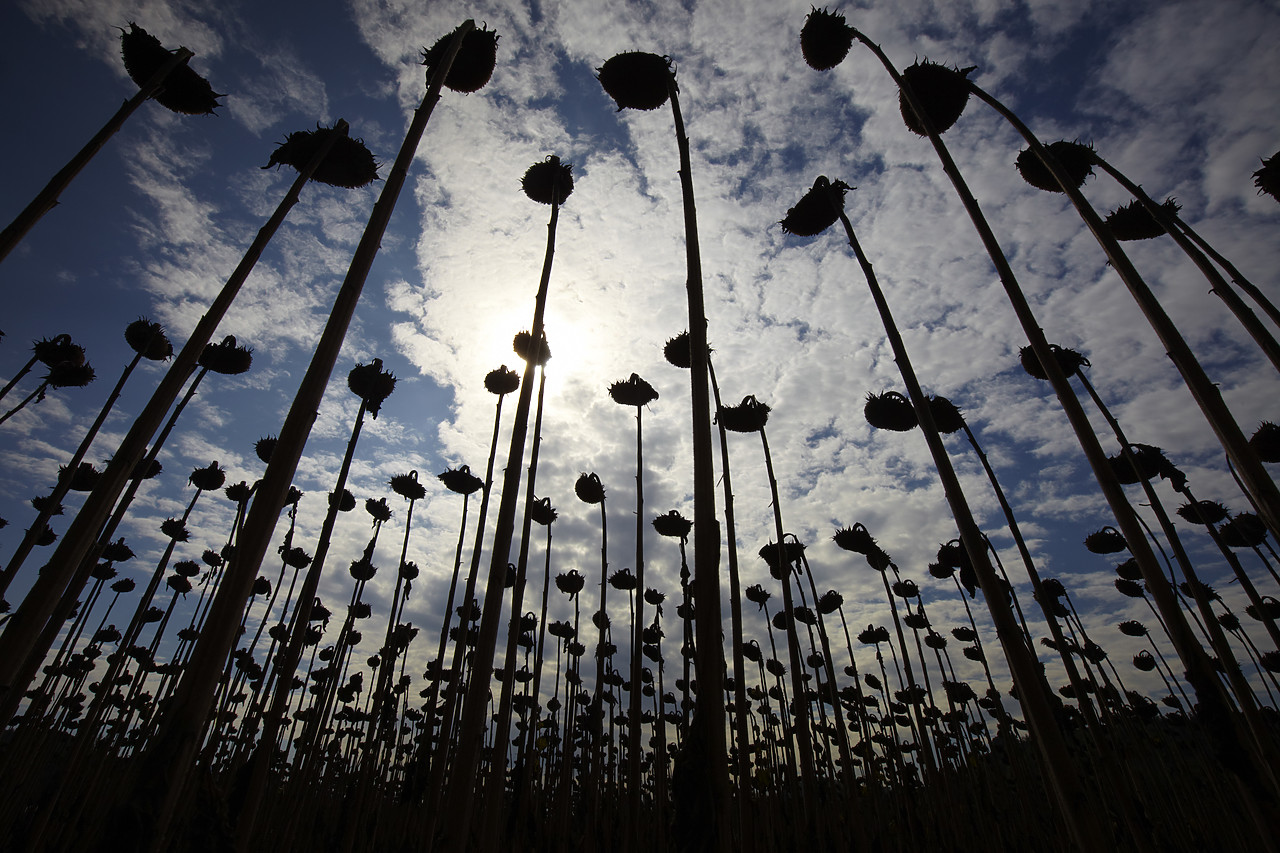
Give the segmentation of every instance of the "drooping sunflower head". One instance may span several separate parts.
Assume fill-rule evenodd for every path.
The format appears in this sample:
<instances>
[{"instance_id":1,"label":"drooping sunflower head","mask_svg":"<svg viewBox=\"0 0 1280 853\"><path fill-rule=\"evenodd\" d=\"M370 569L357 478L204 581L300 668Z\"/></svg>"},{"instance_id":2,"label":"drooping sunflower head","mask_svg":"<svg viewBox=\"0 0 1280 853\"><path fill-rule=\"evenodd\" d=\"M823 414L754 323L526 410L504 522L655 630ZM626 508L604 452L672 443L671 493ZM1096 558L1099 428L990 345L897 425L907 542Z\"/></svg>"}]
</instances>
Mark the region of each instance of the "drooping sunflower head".
<instances>
[{"instance_id":1,"label":"drooping sunflower head","mask_svg":"<svg viewBox=\"0 0 1280 853\"><path fill-rule=\"evenodd\" d=\"M572 164L561 163L559 156L551 155L545 160L531 165L524 174L521 180L522 191L532 200L542 204L563 204L573 190Z\"/></svg>"},{"instance_id":2,"label":"drooping sunflower head","mask_svg":"<svg viewBox=\"0 0 1280 853\"><path fill-rule=\"evenodd\" d=\"M643 52L625 52L616 55L607 60L597 73L597 78L606 92L616 103L619 111L624 109L653 110L665 104L669 97L669 87L675 86L673 63L669 57Z\"/></svg>"},{"instance_id":3,"label":"drooping sunflower head","mask_svg":"<svg viewBox=\"0 0 1280 853\"><path fill-rule=\"evenodd\" d=\"M906 84L910 86L922 110L937 133L942 134L957 121L966 106L971 90L967 76L976 69L976 65L961 69L925 60L918 61L904 70L902 76ZM911 106L905 94L899 92L900 112L908 129L920 136L928 135L924 123Z\"/></svg>"},{"instance_id":4,"label":"drooping sunflower head","mask_svg":"<svg viewBox=\"0 0 1280 853\"><path fill-rule=\"evenodd\" d=\"M445 78L444 85L455 92L472 93L484 87L489 81L496 66L496 51L499 35L485 26L468 31L464 37L456 57ZM438 39L431 47L422 51L422 65L426 66L428 81L435 69L446 57L454 33L449 33Z\"/></svg>"},{"instance_id":5,"label":"drooping sunflower head","mask_svg":"<svg viewBox=\"0 0 1280 853\"><path fill-rule=\"evenodd\" d=\"M843 14L813 7L807 17L801 31L800 37L802 53L807 64L813 69L823 71L831 69L843 61L851 47L854 37L853 30L847 23Z\"/></svg>"},{"instance_id":6,"label":"drooping sunflower head","mask_svg":"<svg viewBox=\"0 0 1280 853\"><path fill-rule=\"evenodd\" d=\"M1074 188L1082 186L1086 178L1093 174L1093 167L1097 161L1093 147L1078 141L1058 140L1044 147L1048 155L1054 159ZM1063 192L1061 186L1051 171L1032 149L1028 148L1020 152L1015 161L1016 168L1025 181L1033 187L1050 192Z\"/></svg>"}]
</instances>

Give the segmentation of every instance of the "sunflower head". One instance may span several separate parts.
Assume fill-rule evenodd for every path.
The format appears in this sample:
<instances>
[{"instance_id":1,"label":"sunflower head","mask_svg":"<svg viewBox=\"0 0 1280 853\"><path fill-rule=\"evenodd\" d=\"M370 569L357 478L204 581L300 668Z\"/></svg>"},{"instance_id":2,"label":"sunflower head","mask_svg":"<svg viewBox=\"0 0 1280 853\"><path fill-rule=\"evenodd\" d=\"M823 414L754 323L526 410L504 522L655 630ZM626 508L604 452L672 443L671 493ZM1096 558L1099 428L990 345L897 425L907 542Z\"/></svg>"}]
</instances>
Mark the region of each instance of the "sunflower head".
<instances>
[{"instance_id":1,"label":"sunflower head","mask_svg":"<svg viewBox=\"0 0 1280 853\"><path fill-rule=\"evenodd\" d=\"M559 156L551 155L545 160L534 164L527 169L521 180L522 191L532 200L542 204L563 204L573 190L572 165L561 162Z\"/></svg>"},{"instance_id":2,"label":"sunflower head","mask_svg":"<svg viewBox=\"0 0 1280 853\"><path fill-rule=\"evenodd\" d=\"M606 92L616 103L619 111L625 109L652 110L662 106L668 101L670 89L675 87L673 63L669 57L643 52L625 52L609 58L597 72L597 78Z\"/></svg>"},{"instance_id":3,"label":"sunflower head","mask_svg":"<svg viewBox=\"0 0 1280 853\"><path fill-rule=\"evenodd\" d=\"M483 485L483 481L472 474L468 466L464 464L456 469L449 469L438 475L438 479L451 491L464 495L469 495L479 490Z\"/></svg>"},{"instance_id":4,"label":"sunflower head","mask_svg":"<svg viewBox=\"0 0 1280 853\"><path fill-rule=\"evenodd\" d=\"M963 112L971 91L967 76L976 69L976 65L961 69L932 62L926 59L915 63L903 71L902 77L914 94L921 108L936 132L941 134L951 127ZM923 122L911 106L904 93L899 92L900 112L908 129L920 136L927 136L927 131Z\"/></svg>"},{"instance_id":5,"label":"sunflower head","mask_svg":"<svg viewBox=\"0 0 1280 853\"><path fill-rule=\"evenodd\" d=\"M214 92L210 84L184 62L171 70L159 89L152 97L163 106L175 112L188 115L210 115L220 105L216 99L223 95ZM121 50L126 71L135 84L142 87L172 56L171 51L165 49L158 39L131 21L128 30L121 30Z\"/></svg>"},{"instance_id":6,"label":"sunflower head","mask_svg":"<svg viewBox=\"0 0 1280 853\"><path fill-rule=\"evenodd\" d=\"M843 61L851 47L854 37L854 31L847 23L843 14L813 7L806 19L801 31L800 37L802 53L806 62L811 68L821 71L829 70Z\"/></svg>"},{"instance_id":7,"label":"sunflower head","mask_svg":"<svg viewBox=\"0 0 1280 853\"><path fill-rule=\"evenodd\" d=\"M73 470L69 471L66 466L59 466L59 481L69 477L70 483L68 488L72 491L85 492L92 491L102 473L89 462L82 462Z\"/></svg>"},{"instance_id":8,"label":"sunflower head","mask_svg":"<svg viewBox=\"0 0 1280 853\"><path fill-rule=\"evenodd\" d=\"M918 425L918 419L911 403L901 392L889 391L879 394L869 393L864 406L864 415L869 424L876 428L902 432L910 431Z\"/></svg>"},{"instance_id":9,"label":"sunflower head","mask_svg":"<svg viewBox=\"0 0 1280 853\"><path fill-rule=\"evenodd\" d=\"M405 474L395 475L389 480L389 485L394 492L409 501L416 501L425 497L427 491L418 481L417 470Z\"/></svg>"},{"instance_id":10,"label":"sunflower head","mask_svg":"<svg viewBox=\"0 0 1280 853\"><path fill-rule=\"evenodd\" d=\"M663 349L665 359L673 366L683 369L691 369L691 363L690 337L688 331L683 331L666 342Z\"/></svg>"},{"instance_id":11,"label":"sunflower head","mask_svg":"<svg viewBox=\"0 0 1280 853\"><path fill-rule=\"evenodd\" d=\"M771 408L766 404L759 401L753 396L749 395L743 399L741 403L736 406L722 406L719 410L717 416L717 422L727 430L740 433L762 432L767 423Z\"/></svg>"},{"instance_id":12,"label":"sunflower head","mask_svg":"<svg viewBox=\"0 0 1280 853\"><path fill-rule=\"evenodd\" d=\"M484 87L489 81L496 66L496 48L499 38L497 33L484 26L471 30L465 35L454 62L445 78L444 85L455 92L472 93ZM429 49L423 49L421 64L425 66L428 80L434 71L435 67L445 59L454 34L450 33L441 37Z\"/></svg>"},{"instance_id":13,"label":"sunflower head","mask_svg":"<svg viewBox=\"0 0 1280 853\"><path fill-rule=\"evenodd\" d=\"M1167 233L1165 229L1139 199L1126 204L1108 214L1105 218L1105 224L1115 239L1121 241L1134 241L1152 239ZM1159 206L1164 217L1175 218L1181 207L1171 196Z\"/></svg>"},{"instance_id":14,"label":"sunflower head","mask_svg":"<svg viewBox=\"0 0 1280 853\"><path fill-rule=\"evenodd\" d=\"M1117 553L1127 549L1127 542L1122 534L1112 526L1107 526L1086 536L1084 540L1085 547L1092 553L1101 554Z\"/></svg>"},{"instance_id":15,"label":"sunflower head","mask_svg":"<svg viewBox=\"0 0 1280 853\"><path fill-rule=\"evenodd\" d=\"M542 526L549 526L557 520L558 516L556 509L552 505L549 497L535 501L531 506L530 513L532 520L536 523Z\"/></svg>"},{"instance_id":16,"label":"sunflower head","mask_svg":"<svg viewBox=\"0 0 1280 853\"><path fill-rule=\"evenodd\" d=\"M287 134L285 141L277 146L264 169L286 165L300 171L306 167L329 136L337 134L329 151L312 174L311 180L347 189L363 187L378 179L378 164L372 154L361 139L352 139L345 133L340 133L331 128L318 125L316 130L302 130Z\"/></svg>"},{"instance_id":17,"label":"sunflower head","mask_svg":"<svg viewBox=\"0 0 1280 853\"><path fill-rule=\"evenodd\" d=\"M575 483L575 492L579 499L590 504L597 504L605 501L605 493L599 476L594 473L581 473Z\"/></svg>"},{"instance_id":18,"label":"sunflower head","mask_svg":"<svg viewBox=\"0 0 1280 853\"><path fill-rule=\"evenodd\" d=\"M278 438L274 436L269 436L258 439L255 443L254 446L255 455L265 464L269 464L273 453L278 443Z\"/></svg>"},{"instance_id":19,"label":"sunflower head","mask_svg":"<svg viewBox=\"0 0 1280 853\"><path fill-rule=\"evenodd\" d=\"M148 360L161 361L170 358L173 353L173 348L161 325L141 316L126 327L125 334L126 341L132 350Z\"/></svg>"},{"instance_id":20,"label":"sunflower head","mask_svg":"<svg viewBox=\"0 0 1280 853\"><path fill-rule=\"evenodd\" d=\"M964 430L965 422L961 410L947 398L941 395L928 397L930 413L939 432L943 434L952 434Z\"/></svg>"},{"instance_id":21,"label":"sunflower head","mask_svg":"<svg viewBox=\"0 0 1280 853\"><path fill-rule=\"evenodd\" d=\"M1086 178L1093 174L1093 167L1097 162L1095 150L1089 145L1076 141L1059 140L1043 146L1048 156L1052 158L1065 174L1074 189L1082 186ZM1061 186L1051 171L1031 148L1021 150L1014 163L1021 177L1033 187L1050 192L1063 192Z\"/></svg>"},{"instance_id":22,"label":"sunflower head","mask_svg":"<svg viewBox=\"0 0 1280 853\"><path fill-rule=\"evenodd\" d=\"M1121 622L1118 626L1120 631L1127 636L1134 637L1142 637L1148 634L1147 628L1140 622L1136 620L1128 620Z\"/></svg>"},{"instance_id":23,"label":"sunflower head","mask_svg":"<svg viewBox=\"0 0 1280 853\"><path fill-rule=\"evenodd\" d=\"M780 223L785 233L804 237L819 235L837 221L843 208L844 194L853 188L839 180L832 182L825 176L819 176L809 191L789 210Z\"/></svg>"},{"instance_id":24,"label":"sunflower head","mask_svg":"<svg viewBox=\"0 0 1280 853\"><path fill-rule=\"evenodd\" d=\"M252 348L239 346L234 336L227 336L218 344L209 343L205 346L198 360L201 367L223 375L238 375L247 372L252 364Z\"/></svg>"},{"instance_id":25,"label":"sunflower head","mask_svg":"<svg viewBox=\"0 0 1280 853\"><path fill-rule=\"evenodd\" d=\"M41 339L33 343L32 351L36 359L48 367L65 362L84 363L86 357L83 347L73 343L69 335L62 334L50 339Z\"/></svg>"},{"instance_id":26,"label":"sunflower head","mask_svg":"<svg viewBox=\"0 0 1280 853\"><path fill-rule=\"evenodd\" d=\"M674 509L665 514L655 517L652 522L654 529L662 536L686 540L694 523L682 516L678 511Z\"/></svg>"},{"instance_id":27,"label":"sunflower head","mask_svg":"<svg viewBox=\"0 0 1280 853\"><path fill-rule=\"evenodd\" d=\"M551 356L549 346L544 335L539 343L535 344L532 334L527 331L522 331L513 336L513 350L519 357L527 362L533 360L539 365L545 365Z\"/></svg>"},{"instance_id":28,"label":"sunflower head","mask_svg":"<svg viewBox=\"0 0 1280 853\"><path fill-rule=\"evenodd\" d=\"M96 377L96 373L88 362L77 364L70 362L62 362L52 367L44 380L52 388L84 387L91 383Z\"/></svg>"},{"instance_id":29,"label":"sunflower head","mask_svg":"<svg viewBox=\"0 0 1280 853\"><path fill-rule=\"evenodd\" d=\"M611 398L618 404L637 407L644 406L657 399L659 395L650 383L633 373L628 379L612 383L608 391Z\"/></svg>"},{"instance_id":30,"label":"sunflower head","mask_svg":"<svg viewBox=\"0 0 1280 853\"><path fill-rule=\"evenodd\" d=\"M1280 426L1270 421L1262 423L1249 440L1249 445L1263 462L1271 463L1280 462Z\"/></svg>"},{"instance_id":31,"label":"sunflower head","mask_svg":"<svg viewBox=\"0 0 1280 853\"><path fill-rule=\"evenodd\" d=\"M376 420L381 405L394 390L397 379L390 371L384 371L381 359L375 357L369 365L359 364L348 373L348 386L351 391L361 398L372 417Z\"/></svg>"},{"instance_id":32,"label":"sunflower head","mask_svg":"<svg viewBox=\"0 0 1280 853\"><path fill-rule=\"evenodd\" d=\"M1262 160L1262 167L1253 173L1254 183L1258 190L1258 194L1268 194L1280 202L1280 151L1270 157Z\"/></svg>"},{"instance_id":33,"label":"sunflower head","mask_svg":"<svg viewBox=\"0 0 1280 853\"><path fill-rule=\"evenodd\" d=\"M843 549L866 555L878 547L876 541L870 534L865 526L860 523L856 523L852 527L839 529L832 538L836 544Z\"/></svg>"},{"instance_id":34,"label":"sunflower head","mask_svg":"<svg viewBox=\"0 0 1280 853\"><path fill-rule=\"evenodd\" d=\"M330 507L336 507L339 512L348 512L354 509L356 504L356 500L354 496L348 489L344 488L341 493L330 492L329 497L329 503Z\"/></svg>"},{"instance_id":35,"label":"sunflower head","mask_svg":"<svg viewBox=\"0 0 1280 853\"><path fill-rule=\"evenodd\" d=\"M1265 525L1257 515L1247 512L1243 512L1238 514L1219 528L1224 543L1231 547L1238 548L1251 548L1260 546L1265 541L1267 534L1267 529Z\"/></svg>"},{"instance_id":36,"label":"sunflower head","mask_svg":"<svg viewBox=\"0 0 1280 853\"><path fill-rule=\"evenodd\" d=\"M1069 377L1076 373L1081 367L1091 366L1089 361L1085 356L1074 350L1050 344L1049 348L1064 375ZM1020 363L1025 371L1034 378L1044 381L1048 381L1048 375L1036 354L1031 346L1026 346L1019 349Z\"/></svg>"}]
</instances>

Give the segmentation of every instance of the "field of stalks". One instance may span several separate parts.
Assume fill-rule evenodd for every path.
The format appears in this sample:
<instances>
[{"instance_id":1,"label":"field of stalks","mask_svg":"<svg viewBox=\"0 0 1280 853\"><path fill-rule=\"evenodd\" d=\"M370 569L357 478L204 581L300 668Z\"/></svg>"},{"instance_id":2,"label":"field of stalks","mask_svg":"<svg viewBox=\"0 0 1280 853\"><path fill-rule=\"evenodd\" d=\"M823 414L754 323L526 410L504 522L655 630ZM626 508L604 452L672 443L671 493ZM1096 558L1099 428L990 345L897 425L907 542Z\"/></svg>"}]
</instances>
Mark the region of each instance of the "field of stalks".
<instances>
[{"instance_id":1,"label":"field of stalks","mask_svg":"<svg viewBox=\"0 0 1280 853\"><path fill-rule=\"evenodd\" d=\"M805 20L795 61L825 72L854 51L870 51L897 88L903 122L936 150L1026 336L1021 367L1053 390L1115 520L1084 543L1116 564L1115 590L1150 612L1118 628L1143 646L1131 660L1110 656L1061 580L1042 575L979 439L956 404L924 392L875 270L843 208L848 184L819 176L780 223L788 235L841 234L867 287L901 378L901 390L867 396L864 416L875 429L923 434L959 535L939 548L924 589L859 522L829 531L852 565L883 582L877 622L851 625L842 593L818 584L803 542L789 531L768 441L769 404L721 399L709 338L689 144L672 58L644 52L618 53L599 68L598 81L620 110L672 110L687 264L688 328L665 342L664 357L690 387L692 517L645 508L644 417L659 391L636 373L609 386L610 399L635 417L636 506L615 507L596 473L578 476L574 496L598 522L600 567L567 568L552 551L560 511L536 487L549 356L545 324L561 206L572 203L574 171L556 155L528 166L521 190L548 213L546 252L528 327L513 337L514 360L483 377L495 410L486 465L392 476L384 496L358 500L347 487L362 431L395 393L396 378L378 358L349 370L345 384L359 404L316 541L301 535L296 473L371 267L440 97L482 90L494 69L498 34L469 20L423 52L427 89L379 194L279 434L256 442L262 477L235 483L217 462L187 472L186 509L160 527L169 544L141 583L120 573L136 556L119 530L141 485L164 471L158 459L204 377L248 372L253 352L218 326L307 181L358 188L379 178L375 159L344 123L290 134L270 158L298 175L186 342L144 317L124 330L132 354L109 399L21 535L7 539L0 572L0 835L12 851L586 851L943 850L1128 851L1277 850L1280 845L1280 680L1280 494L1266 466L1280 462L1280 428L1270 422L1246 433L1125 250L1125 242L1159 238L1189 257L1277 371L1280 309L1180 217L1177 203L1157 201L1082 142L1041 143L1013 112L955 68L922 60L902 70L840 14L814 9ZM1154 331L1222 446L1245 513L1196 497L1190 479L1160 448L1131 442L1087 376L1084 355L1051 342L942 137L965 110L993 108L1026 139L1016 167L1028 184L1069 199ZM129 115L149 100L183 115L210 114L222 96L176 52L133 23L121 35L124 65L140 90L0 236L2 262ZM412 625L404 610L420 570L409 536L430 475L456 496L459 516L447 605L432 624ZM65 333L39 338L2 390L1 420L96 379L83 348ZM1014 549L1000 553L980 528L942 436L966 439L997 497ZM730 451L767 471L773 526L765 532L736 529ZM127 380L143 360L163 366L161 379L112 448L97 435ZM1192 535L1210 540L1247 604L1234 613L1183 544ZM341 513L366 514L373 527L362 553L329 553ZM1079 190L1093 173L1117 180L1133 201L1100 215ZM232 502L235 517L218 541L198 541L196 519L219 494ZM389 613L371 608L366 585L390 558L397 567ZM635 553L609 561L609 521L635 524ZM678 569L679 588L660 589L644 570L655 554ZM1259 191L1280 199L1280 159L1252 175ZM347 599L320 600L324 572L349 578ZM771 583L743 584L741 563L767 564ZM963 624L934 621L942 600L963 603Z\"/></svg>"}]
</instances>

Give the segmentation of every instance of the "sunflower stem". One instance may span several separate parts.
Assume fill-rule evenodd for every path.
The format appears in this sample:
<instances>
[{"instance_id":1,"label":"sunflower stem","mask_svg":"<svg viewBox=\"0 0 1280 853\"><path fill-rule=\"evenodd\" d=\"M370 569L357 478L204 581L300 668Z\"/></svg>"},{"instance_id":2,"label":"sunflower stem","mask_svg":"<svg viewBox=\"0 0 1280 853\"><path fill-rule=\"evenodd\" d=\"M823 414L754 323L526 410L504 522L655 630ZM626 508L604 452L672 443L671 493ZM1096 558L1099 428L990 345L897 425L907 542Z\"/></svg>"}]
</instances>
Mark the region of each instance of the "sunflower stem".
<instances>
[{"instance_id":1,"label":"sunflower stem","mask_svg":"<svg viewBox=\"0 0 1280 853\"><path fill-rule=\"evenodd\" d=\"M1161 341L1175 366L1233 464L1237 467L1252 497L1256 500L1263 520L1274 535L1280 536L1280 491L1265 470L1222 399L1220 390L1207 376L1183 337L1104 223L1058 163L1019 118L999 101L969 81L970 91L995 110L1021 134L1031 149L1054 176L1090 231L1094 234L1107 257ZM1052 373L1052 365L1046 365L1046 371Z\"/></svg>"},{"instance_id":2,"label":"sunflower stem","mask_svg":"<svg viewBox=\"0 0 1280 853\"><path fill-rule=\"evenodd\" d=\"M0 702L7 701L7 694L21 691L26 683L16 681L16 668L31 651L33 639L48 620L58 596L67 588L71 575L93 546L119 495L129 481L150 440L181 391L218 326L273 235L297 201L303 186L319 165L338 136L347 132L347 124L340 119L310 162L301 171L283 200L261 230L170 366L166 374L116 450L95 487L68 528L51 559L0 638L5 654L0 655Z\"/></svg>"},{"instance_id":3,"label":"sunflower stem","mask_svg":"<svg viewBox=\"0 0 1280 853\"><path fill-rule=\"evenodd\" d=\"M151 785L169 776L184 773L193 756L223 662L234 642L236 624L267 548L343 342L420 141L463 37L475 26L469 19L456 30L445 58L433 72L429 87L407 130L402 145L358 245L319 342L282 427L277 445L260 484L239 544L220 589L209 624L205 626L161 731L149 751L147 762L165 765L169 772L145 773L141 777ZM149 840L156 852L165 846L176 802L171 795L165 797Z\"/></svg>"},{"instance_id":4,"label":"sunflower stem","mask_svg":"<svg viewBox=\"0 0 1280 853\"><path fill-rule=\"evenodd\" d=\"M478 771L490 693L490 676L502 608L504 584L514 531L516 509L519 499L521 470L532 398L532 377L545 344L544 315L555 250L555 238L559 212L557 184L553 183L551 210L543 266L535 301L534 317L530 332L532 343L526 362L515 415L495 530L480 626L473 657L473 675L468 683L457 738L457 754L449 784L443 814L450 815L443 850L460 852L467 846L475 797L473 789Z\"/></svg>"},{"instance_id":5,"label":"sunflower stem","mask_svg":"<svg viewBox=\"0 0 1280 853\"><path fill-rule=\"evenodd\" d=\"M126 101L98 132L49 182L29 205L0 234L0 263L9 254L42 217L56 206L60 195L91 160L119 130L127 119L148 99L159 90L167 77L178 66L186 63L194 54L184 47L174 52L148 79L134 96Z\"/></svg>"},{"instance_id":6,"label":"sunflower stem","mask_svg":"<svg viewBox=\"0 0 1280 853\"><path fill-rule=\"evenodd\" d=\"M700 818L713 828L714 835L707 847L727 853L734 846L727 815L728 791L723 697L724 663L719 570L721 535L715 504L715 483L708 384L708 356L707 323L689 142L680 108L675 78L673 73L667 79L679 156L685 231L690 348L691 410L693 455L694 529L694 581L698 695L691 736L697 746L687 749L690 758L697 754L699 782L712 808L712 815Z\"/></svg>"}]
</instances>

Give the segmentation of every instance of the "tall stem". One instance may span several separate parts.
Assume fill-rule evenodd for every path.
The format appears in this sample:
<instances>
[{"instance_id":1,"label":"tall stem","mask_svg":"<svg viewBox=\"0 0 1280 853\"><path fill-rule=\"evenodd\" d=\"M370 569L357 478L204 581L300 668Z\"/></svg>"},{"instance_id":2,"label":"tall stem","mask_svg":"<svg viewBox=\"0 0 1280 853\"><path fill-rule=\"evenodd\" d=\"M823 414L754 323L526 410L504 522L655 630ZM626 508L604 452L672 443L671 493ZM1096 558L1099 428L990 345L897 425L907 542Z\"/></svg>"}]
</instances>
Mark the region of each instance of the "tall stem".
<instances>
[{"instance_id":1,"label":"tall stem","mask_svg":"<svg viewBox=\"0 0 1280 853\"><path fill-rule=\"evenodd\" d=\"M508 735L511 721L518 646L521 628L533 518L531 510L535 500L536 477L541 443L541 433L545 387L545 369L541 369L525 495L521 542L513 587L500 697L494 727L495 746L490 764L485 803L491 806L502 801L502 793L511 741ZM498 845L498 821L487 821L483 849L493 851ZM525 717L527 723L532 715Z\"/></svg>"},{"instance_id":2,"label":"tall stem","mask_svg":"<svg viewBox=\"0 0 1280 853\"><path fill-rule=\"evenodd\" d=\"M636 578L636 606L631 619L630 702L630 720L628 734L628 782L631 807L630 820L637 820L640 813L641 793L641 760L642 756L641 735L643 726L642 715L642 634L644 626L645 583L643 542L644 538L642 424L643 406L636 406L636 481L637 487L635 572ZM662 725L661 721L655 719L655 723Z\"/></svg>"},{"instance_id":3,"label":"tall stem","mask_svg":"<svg viewBox=\"0 0 1280 853\"><path fill-rule=\"evenodd\" d=\"M0 598L4 595L17 572L35 545L35 541L50 517L53 507L58 505L69 491L74 476L102 425L116 402L126 382L142 357L142 353L138 351L125 368L98 415L65 468L65 472L48 498L48 504L41 512L20 544L18 549L0 574Z\"/></svg>"},{"instance_id":4,"label":"tall stem","mask_svg":"<svg viewBox=\"0 0 1280 853\"><path fill-rule=\"evenodd\" d=\"M1094 724L1098 722L1096 713L1074 659L1067 648L1061 626L1053 612L1051 597L1045 594L1040 576L1012 509L988 459L967 422L962 422L964 431L987 476L1005 518L1016 547L1032 585L1035 599L1039 604L1054 643L1074 691L1078 706L1087 723Z\"/></svg>"},{"instance_id":5,"label":"tall stem","mask_svg":"<svg viewBox=\"0 0 1280 853\"><path fill-rule=\"evenodd\" d=\"M976 574L1019 693L1019 699L1041 751L1041 766L1056 790L1064 817L1081 850L1105 849L1103 828L1091 819L1092 807L1046 694L1037 659L1027 645L1010 608L1005 603L1005 592L992 566L985 543L937 429L930 406L923 393L874 271L856 238L852 226L832 193L841 223L864 274L936 468L965 549ZM924 115L924 111L916 108L917 115Z\"/></svg>"},{"instance_id":6,"label":"tall stem","mask_svg":"<svg viewBox=\"0 0 1280 853\"><path fill-rule=\"evenodd\" d=\"M1104 159L1094 153L1094 161L1137 199L1156 222L1188 256L1210 283L1212 292L1222 299L1258 345L1275 369L1280 370L1280 344L1199 248L1178 226L1176 215L1170 216L1163 207L1152 200L1143 189Z\"/></svg>"},{"instance_id":7,"label":"tall stem","mask_svg":"<svg viewBox=\"0 0 1280 853\"><path fill-rule=\"evenodd\" d=\"M1218 388L1207 376L1182 336L1096 212L1057 163L1020 119L997 100L970 82L972 92L999 113L1021 134L1031 149L1053 174L1089 229L1094 234L1109 260L1165 347L1169 356L1258 506L1260 515L1274 535L1280 536L1280 492L1256 455L1225 404Z\"/></svg>"},{"instance_id":8,"label":"tall stem","mask_svg":"<svg viewBox=\"0 0 1280 853\"><path fill-rule=\"evenodd\" d=\"M694 575L698 695L692 736L700 741L702 767L697 770L713 809L709 824L715 825L715 846L724 852L730 849L732 841L727 820L727 762L723 697L724 663L719 572L721 538L715 503L715 484L707 362L708 356L707 324L689 143L680 109L675 77L669 76L668 86L679 153L686 244L688 320L689 324L694 510Z\"/></svg>"},{"instance_id":9,"label":"tall stem","mask_svg":"<svg viewBox=\"0 0 1280 853\"><path fill-rule=\"evenodd\" d=\"M160 66L133 97L126 101L99 131L51 180L17 218L0 233L0 262L4 259L40 219L57 205L59 196L79 173L137 109L160 88L164 81L175 68L187 62L194 54L184 47L177 50Z\"/></svg>"},{"instance_id":10,"label":"tall stem","mask_svg":"<svg viewBox=\"0 0 1280 853\"><path fill-rule=\"evenodd\" d=\"M248 597L306 443L347 330L421 138L463 37L475 26L470 19L456 30L446 57L434 71L427 92L415 115L360 241L312 359L281 430L277 445L260 484L235 555L231 560L208 621L197 644L164 725L148 758L168 766L175 776L184 773L195 751L222 664L233 645L238 618ZM170 795L158 817L152 842L157 850L163 846L176 803ZM170 775L162 772L148 775L156 781Z\"/></svg>"},{"instance_id":11,"label":"tall stem","mask_svg":"<svg viewBox=\"0 0 1280 853\"><path fill-rule=\"evenodd\" d=\"M288 643L276 663L275 690L270 709L264 716L263 731L251 762L251 774L243 812L239 815L237 829L237 851L248 851L254 833L260 804L276 749L276 744L293 687L292 680L304 648L320 579L327 557L339 509L362 426L366 405L362 399L328 505L316 550L303 582L291 620Z\"/></svg>"},{"instance_id":12,"label":"tall stem","mask_svg":"<svg viewBox=\"0 0 1280 853\"><path fill-rule=\"evenodd\" d=\"M347 134L347 124L340 119L293 184L273 215L268 219L172 364L107 465L95 487L68 528L48 564L0 637L0 701L12 690L21 691L25 685L15 682L16 668L31 650L33 639L39 634L62 592L67 589L71 576L95 543L98 534L146 450L149 442L196 366L201 355L266 246L300 196L301 189L325 157L339 135Z\"/></svg>"},{"instance_id":13,"label":"tall stem","mask_svg":"<svg viewBox=\"0 0 1280 853\"><path fill-rule=\"evenodd\" d=\"M745 661L743 653L743 633L740 583L733 501L733 495L726 429L717 421L721 458L721 471L725 505L724 510L727 563L730 589L731 629L734 686L736 759L739 805L739 834L745 849L751 849L755 846L749 835L750 829L749 792L751 787L748 722ZM710 383L717 412L723 406L712 360L708 355L707 364Z\"/></svg>"},{"instance_id":14,"label":"tall stem","mask_svg":"<svg viewBox=\"0 0 1280 853\"><path fill-rule=\"evenodd\" d=\"M527 436L533 373L545 345L544 314L552 267L559 210L557 185L553 183L551 213L547 228L548 235L531 330L531 351L526 362L513 427L494 539L479 632L473 654L473 676L468 683L457 740L458 750L454 773L450 780L444 813L450 815L450 834L444 845L445 850L461 851L466 846L474 800L473 793L489 700L490 687L488 674L492 665L501 615L504 584L514 531L516 509L519 501L520 471Z\"/></svg>"}]
</instances>

